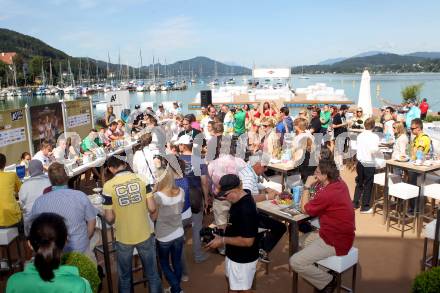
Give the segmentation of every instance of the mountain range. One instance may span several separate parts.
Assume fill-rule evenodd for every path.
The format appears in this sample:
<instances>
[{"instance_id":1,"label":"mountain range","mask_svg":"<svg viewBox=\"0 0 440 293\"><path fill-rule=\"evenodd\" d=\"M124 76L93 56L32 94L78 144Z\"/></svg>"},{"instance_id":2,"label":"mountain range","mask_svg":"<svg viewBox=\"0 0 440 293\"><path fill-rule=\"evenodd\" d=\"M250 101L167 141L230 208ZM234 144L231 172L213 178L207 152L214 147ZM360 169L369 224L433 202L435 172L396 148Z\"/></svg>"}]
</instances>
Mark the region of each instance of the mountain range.
<instances>
[{"instance_id":1,"label":"mountain range","mask_svg":"<svg viewBox=\"0 0 440 293\"><path fill-rule=\"evenodd\" d=\"M14 61L18 83L25 83L25 78L29 81L33 81L44 72L47 77L51 70L55 83L59 80L61 73L65 75L68 70L68 63L70 63L71 71L76 80L81 79L101 79L105 77L109 74L118 79L123 79L139 77L139 75L143 78L152 78L154 69L156 77L167 78L189 78L190 76L199 77L230 75L246 75L251 74L251 69L237 65L230 65L205 57L201 56L168 64L154 63L140 68L112 63L87 57L76 57L70 56L64 52L55 48L36 38L16 32L11 30L0 28L0 52L16 52L17 56ZM10 71L6 70L6 66L0 62L0 80L4 83L12 79L12 75Z\"/></svg>"},{"instance_id":2,"label":"mountain range","mask_svg":"<svg viewBox=\"0 0 440 293\"><path fill-rule=\"evenodd\" d=\"M417 52L401 55L387 52L377 51L369 51L347 58L343 57L330 59L325 60L315 65L297 66L292 68L292 73L297 74L301 74L305 73L309 74L326 73L358 73L367 68L373 73L392 73L415 72L440 72L440 52Z\"/></svg>"}]
</instances>

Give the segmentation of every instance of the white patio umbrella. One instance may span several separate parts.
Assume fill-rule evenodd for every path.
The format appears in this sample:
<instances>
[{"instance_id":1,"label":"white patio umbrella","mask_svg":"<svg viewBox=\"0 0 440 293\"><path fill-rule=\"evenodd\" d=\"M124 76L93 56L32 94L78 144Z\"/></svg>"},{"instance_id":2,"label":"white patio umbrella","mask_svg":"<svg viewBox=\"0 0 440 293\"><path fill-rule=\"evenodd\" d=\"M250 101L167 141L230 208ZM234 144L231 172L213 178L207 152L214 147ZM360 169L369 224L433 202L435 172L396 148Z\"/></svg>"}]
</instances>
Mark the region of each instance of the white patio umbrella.
<instances>
[{"instance_id":1,"label":"white patio umbrella","mask_svg":"<svg viewBox=\"0 0 440 293\"><path fill-rule=\"evenodd\" d=\"M367 117L371 117L373 112L372 109L371 93L370 82L371 78L369 73L368 70L364 70L361 81L359 95L357 106L362 107L364 115Z\"/></svg>"}]
</instances>

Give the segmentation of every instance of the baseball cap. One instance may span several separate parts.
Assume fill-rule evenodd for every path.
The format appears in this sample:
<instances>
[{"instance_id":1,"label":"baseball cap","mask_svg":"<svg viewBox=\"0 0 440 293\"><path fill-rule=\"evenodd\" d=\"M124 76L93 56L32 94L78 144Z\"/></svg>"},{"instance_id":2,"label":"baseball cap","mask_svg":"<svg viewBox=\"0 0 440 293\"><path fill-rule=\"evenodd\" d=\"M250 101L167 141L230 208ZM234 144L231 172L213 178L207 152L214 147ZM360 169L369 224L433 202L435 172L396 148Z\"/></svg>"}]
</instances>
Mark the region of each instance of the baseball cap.
<instances>
[{"instance_id":1,"label":"baseball cap","mask_svg":"<svg viewBox=\"0 0 440 293\"><path fill-rule=\"evenodd\" d=\"M138 104L136 104L134 108L136 109L140 109L140 105Z\"/></svg>"},{"instance_id":2,"label":"baseball cap","mask_svg":"<svg viewBox=\"0 0 440 293\"><path fill-rule=\"evenodd\" d=\"M348 106L344 104L343 103L340 107L340 110L347 110L348 108Z\"/></svg>"},{"instance_id":3,"label":"baseball cap","mask_svg":"<svg viewBox=\"0 0 440 293\"><path fill-rule=\"evenodd\" d=\"M227 174L223 176L222 176L219 182L220 188L220 192L218 193L218 197L225 197L227 192L240 186L241 181L240 180L238 176L234 174Z\"/></svg>"},{"instance_id":4,"label":"baseball cap","mask_svg":"<svg viewBox=\"0 0 440 293\"><path fill-rule=\"evenodd\" d=\"M178 145L182 144L185 145L189 145L193 143L191 136L187 135L183 135L173 144Z\"/></svg>"}]
</instances>

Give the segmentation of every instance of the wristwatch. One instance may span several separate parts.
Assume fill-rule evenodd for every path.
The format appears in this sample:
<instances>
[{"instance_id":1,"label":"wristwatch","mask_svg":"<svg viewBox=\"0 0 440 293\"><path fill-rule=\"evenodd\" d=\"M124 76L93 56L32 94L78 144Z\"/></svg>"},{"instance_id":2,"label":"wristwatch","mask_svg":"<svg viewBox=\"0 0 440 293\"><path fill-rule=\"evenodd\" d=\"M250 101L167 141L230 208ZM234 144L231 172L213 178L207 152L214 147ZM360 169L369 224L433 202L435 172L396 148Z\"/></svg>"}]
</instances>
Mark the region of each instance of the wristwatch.
<instances>
[{"instance_id":1,"label":"wristwatch","mask_svg":"<svg viewBox=\"0 0 440 293\"><path fill-rule=\"evenodd\" d=\"M264 192L266 200L269 200L268 193L267 191Z\"/></svg>"}]
</instances>

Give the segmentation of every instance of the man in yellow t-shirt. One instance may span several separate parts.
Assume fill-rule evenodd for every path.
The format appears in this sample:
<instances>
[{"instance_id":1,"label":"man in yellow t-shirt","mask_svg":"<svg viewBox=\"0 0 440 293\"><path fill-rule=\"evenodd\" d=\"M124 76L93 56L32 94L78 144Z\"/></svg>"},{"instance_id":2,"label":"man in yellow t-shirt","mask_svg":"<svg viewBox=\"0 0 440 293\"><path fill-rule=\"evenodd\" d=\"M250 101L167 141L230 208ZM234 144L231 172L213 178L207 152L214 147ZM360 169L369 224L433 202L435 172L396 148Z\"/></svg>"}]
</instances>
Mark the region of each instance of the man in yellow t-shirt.
<instances>
[{"instance_id":1,"label":"man in yellow t-shirt","mask_svg":"<svg viewBox=\"0 0 440 293\"><path fill-rule=\"evenodd\" d=\"M425 155L429 153L431 149L431 140L429 136L424 133L423 132L423 123L421 119L416 118L412 120L411 125L411 131L414 136L414 138L412 142L411 149L412 159L415 159L416 155L416 152L419 150L423 151L424 156Z\"/></svg>"},{"instance_id":2,"label":"man in yellow t-shirt","mask_svg":"<svg viewBox=\"0 0 440 293\"><path fill-rule=\"evenodd\" d=\"M418 118L411 120L411 127L410 125L411 132L414 138L411 144L411 159L415 161L417 151L421 150L425 156L427 154L431 151L431 140L428 135L423 133L423 121ZM418 174L414 172L408 171L408 183L413 185L417 185L417 180ZM409 207L408 212L412 214L417 208L415 205L415 199L411 199L409 202Z\"/></svg>"},{"instance_id":3,"label":"man in yellow t-shirt","mask_svg":"<svg viewBox=\"0 0 440 293\"><path fill-rule=\"evenodd\" d=\"M103 185L103 205L105 212L105 219L110 223L115 223L117 260L119 279L118 285L120 292L130 292L132 281L132 258L135 247L141 259L144 271L144 275L148 278L149 284L149 291L155 293L162 292L162 286L156 263L156 258L155 237L151 234L154 232L148 213L153 213L157 210L150 187L138 176L132 172L127 170L127 164L123 161L115 157L111 157L107 163L108 169L115 176Z\"/></svg>"},{"instance_id":4,"label":"man in yellow t-shirt","mask_svg":"<svg viewBox=\"0 0 440 293\"><path fill-rule=\"evenodd\" d=\"M15 196L18 192L21 186L21 183L16 173L14 172L3 172L6 165L6 159L5 155L0 153L0 219L0 227L6 227L13 226L19 223L22 218L22 214L20 208L18 204Z\"/></svg>"}]
</instances>

